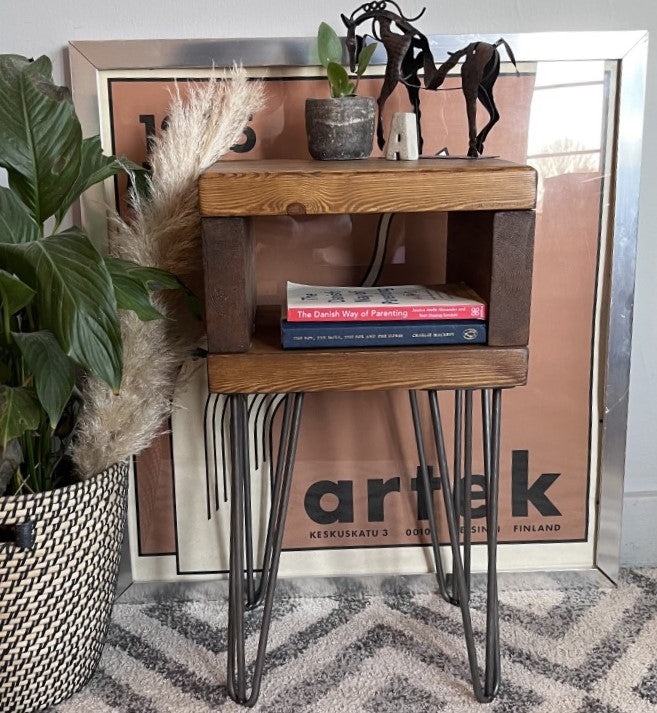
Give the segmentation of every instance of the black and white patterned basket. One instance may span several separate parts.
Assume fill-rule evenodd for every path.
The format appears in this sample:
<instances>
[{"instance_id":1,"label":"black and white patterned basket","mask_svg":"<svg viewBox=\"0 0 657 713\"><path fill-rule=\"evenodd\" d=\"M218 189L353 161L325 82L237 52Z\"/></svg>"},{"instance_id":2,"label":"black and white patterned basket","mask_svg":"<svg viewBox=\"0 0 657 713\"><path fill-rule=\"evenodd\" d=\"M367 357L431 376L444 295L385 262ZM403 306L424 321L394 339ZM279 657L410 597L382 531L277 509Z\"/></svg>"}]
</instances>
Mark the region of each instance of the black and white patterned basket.
<instances>
[{"instance_id":1,"label":"black and white patterned basket","mask_svg":"<svg viewBox=\"0 0 657 713\"><path fill-rule=\"evenodd\" d=\"M43 709L63 700L84 686L98 663L107 629L116 586L126 511L128 463L121 463L84 482L50 492L14 497L0 497L0 526L5 534L14 532L17 542L0 542L0 713L26 713Z\"/></svg>"}]
</instances>

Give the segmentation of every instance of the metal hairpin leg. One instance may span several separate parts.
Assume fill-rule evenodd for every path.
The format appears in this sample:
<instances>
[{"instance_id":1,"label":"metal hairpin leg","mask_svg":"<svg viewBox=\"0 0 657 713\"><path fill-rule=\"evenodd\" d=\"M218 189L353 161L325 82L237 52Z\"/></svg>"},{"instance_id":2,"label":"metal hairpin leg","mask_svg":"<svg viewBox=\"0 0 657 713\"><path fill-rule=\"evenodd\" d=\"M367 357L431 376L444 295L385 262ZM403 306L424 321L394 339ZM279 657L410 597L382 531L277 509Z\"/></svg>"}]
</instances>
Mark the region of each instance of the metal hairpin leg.
<instances>
[{"instance_id":1,"label":"metal hairpin leg","mask_svg":"<svg viewBox=\"0 0 657 713\"><path fill-rule=\"evenodd\" d=\"M282 476L284 469L284 460L281 456L285 451L285 445L289 436L289 425L292 411L288 408L290 395L286 395L281 402L285 405L281 429L278 455L271 482L272 491L271 496L271 504L268 521L260 578L256 586L253 571L246 573L251 582L250 596L246 599L247 609L254 609L262 603L270 573L275 536L275 532L283 485ZM274 418L277 408L276 406L271 418L270 429L270 444ZM250 530L246 532L247 543L252 536ZM273 458L273 449L270 445L271 453L269 457Z\"/></svg>"},{"instance_id":2,"label":"metal hairpin leg","mask_svg":"<svg viewBox=\"0 0 657 713\"><path fill-rule=\"evenodd\" d=\"M303 399L303 393L286 395L272 504L268 528L259 596L264 593L264 607L250 693L247 692L247 678L245 650L245 612L257 599L254 585L250 506L245 502L250 495L248 445L249 434L246 398L243 394L230 395L231 424L230 429L231 455L231 515L229 584L227 688L230 697L238 703L253 707L259 696L271 616L298 437ZM245 578L245 545L247 562Z\"/></svg>"},{"instance_id":3,"label":"metal hairpin leg","mask_svg":"<svg viewBox=\"0 0 657 713\"><path fill-rule=\"evenodd\" d=\"M469 664L475 696L479 702L491 702L497 694L500 682L500 662L499 617L496 563L497 545L497 528L501 403L501 389L492 389L492 409L489 390L481 390L484 457L488 561L485 672L483 682L480 676L469 604L471 549L471 535L472 390L465 391L465 409L462 392L457 392L455 399L455 440L455 478L460 478L461 442L463 436L464 488L456 485L453 491L450 483L444 437L436 390L428 390L429 404L452 554L452 593L446 588L439 548L439 535L429 476L416 390L409 392L422 479L426 502L439 587L442 596L461 608ZM462 557L459 533L461 497L464 516L464 552Z\"/></svg>"}]
</instances>

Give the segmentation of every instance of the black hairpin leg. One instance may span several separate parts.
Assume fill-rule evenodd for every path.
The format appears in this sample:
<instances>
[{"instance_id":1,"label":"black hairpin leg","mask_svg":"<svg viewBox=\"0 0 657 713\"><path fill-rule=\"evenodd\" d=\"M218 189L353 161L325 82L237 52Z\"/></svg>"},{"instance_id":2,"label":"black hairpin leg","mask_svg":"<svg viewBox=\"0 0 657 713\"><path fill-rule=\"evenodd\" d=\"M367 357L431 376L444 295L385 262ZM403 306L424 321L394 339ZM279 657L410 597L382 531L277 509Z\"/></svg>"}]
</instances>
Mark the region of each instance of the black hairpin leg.
<instances>
[{"instance_id":1,"label":"black hairpin leg","mask_svg":"<svg viewBox=\"0 0 657 713\"><path fill-rule=\"evenodd\" d=\"M256 658L249 693L247 678L245 648L245 612L250 603L257 599L254 589L252 554L249 568L250 513L245 502L245 492L250 494L246 482L249 476L248 441L249 436L246 398L243 394L230 395L231 422L230 433L232 467L231 472L231 515L229 583L227 688L230 697L238 703L253 707L259 696L276 583L300 424L303 394L298 393L286 396L275 484L263 563L263 573L259 587L264 595L264 605ZM247 559L247 569L245 578L245 544Z\"/></svg>"},{"instance_id":2,"label":"black hairpin leg","mask_svg":"<svg viewBox=\"0 0 657 713\"><path fill-rule=\"evenodd\" d=\"M465 391L465 425L462 421L463 399L457 395L455 414L455 436L458 432L459 445L455 452L456 471L460 471L461 451L460 440L463 435L464 488L451 490L443 430L436 390L428 390L429 404L452 554L452 572L453 592L449 600L461 608L469 664L475 696L479 702L491 702L498 692L500 679L499 615L496 566L497 540L497 527L501 402L501 389L493 389L491 409L490 391L481 390L484 455L487 539L488 557L485 672L483 682L480 676L469 604L471 549L470 525L471 519L472 391ZM431 489L416 391L409 391L411 406L430 527L437 572L443 572L439 548L439 535L433 498L429 497ZM464 554L461 554L459 525L461 513L455 508L455 500L460 506L461 494L463 501L464 527Z\"/></svg>"},{"instance_id":3,"label":"black hairpin leg","mask_svg":"<svg viewBox=\"0 0 657 713\"><path fill-rule=\"evenodd\" d=\"M243 467L243 498L245 553L245 605L248 610L254 609L261 604L264 596L271 561L273 544L273 531L276 520L277 507L274 503L280 499L280 489L276 484L280 482L284 462L279 456L275 468L270 466L271 475L270 482L272 490L272 505L270 509L262 567L257 569L254 565L254 547L251 484L251 474L249 450L249 436L241 439L240 444ZM241 429L248 433L249 408L239 410L237 418L241 419ZM288 431L290 414L289 410L284 418L279 449L279 454L283 452L284 436ZM271 443L271 432L278 405L271 414L269 426ZM258 439L257 428L253 427L254 439ZM224 442L222 438L222 462L224 459ZM224 460L223 466L225 475L228 468ZM229 404L232 397L228 397L225 403ZM279 404L287 402L285 397ZM256 418L260 409L256 410ZM266 422L263 427L266 431ZM267 459L263 457L263 463Z\"/></svg>"},{"instance_id":4,"label":"black hairpin leg","mask_svg":"<svg viewBox=\"0 0 657 713\"><path fill-rule=\"evenodd\" d=\"M255 590L253 540L253 531L251 485L251 473L249 449L249 438L248 409L246 396L242 396L245 405L240 410L241 423L240 428L242 434L241 445L243 451L242 460L243 504L245 532L246 580L246 604L254 607L256 597Z\"/></svg>"}]
</instances>

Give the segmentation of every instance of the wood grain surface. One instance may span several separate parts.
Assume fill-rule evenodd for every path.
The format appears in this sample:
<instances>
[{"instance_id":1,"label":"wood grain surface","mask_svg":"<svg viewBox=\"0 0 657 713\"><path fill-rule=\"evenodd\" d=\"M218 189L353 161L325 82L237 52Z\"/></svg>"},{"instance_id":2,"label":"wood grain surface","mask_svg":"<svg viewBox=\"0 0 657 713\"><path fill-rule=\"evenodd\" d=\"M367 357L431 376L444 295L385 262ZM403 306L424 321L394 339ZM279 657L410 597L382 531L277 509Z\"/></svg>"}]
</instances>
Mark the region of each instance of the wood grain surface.
<instances>
[{"instance_id":1,"label":"wood grain surface","mask_svg":"<svg viewBox=\"0 0 657 713\"><path fill-rule=\"evenodd\" d=\"M534 208L536 199L536 174L533 168L496 159L419 159L415 161L391 161L376 158L357 161L270 160L254 161L221 161L204 173L199 182L199 198L201 214L207 216L281 215L480 210L513 210Z\"/></svg>"},{"instance_id":2,"label":"wood grain surface","mask_svg":"<svg viewBox=\"0 0 657 713\"><path fill-rule=\"evenodd\" d=\"M135 482L138 520L139 556L175 554L176 548L172 450L170 424L166 433L156 437L149 447L135 457Z\"/></svg>"},{"instance_id":3,"label":"wood grain surface","mask_svg":"<svg viewBox=\"0 0 657 713\"><path fill-rule=\"evenodd\" d=\"M404 388L473 388L518 386L527 383L528 353L526 348L501 348L482 346L431 346L388 348L309 350L283 350L280 346L280 328L268 321L257 325L250 352L236 354L211 354L208 358L209 389L214 393L258 393L369 390Z\"/></svg>"},{"instance_id":4,"label":"wood grain surface","mask_svg":"<svg viewBox=\"0 0 657 713\"><path fill-rule=\"evenodd\" d=\"M488 346L526 346L529 340L535 217L534 211L475 211L469 212L453 212L448 215L447 280L451 282L463 281L471 287L488 303Z\"/></svg>"},{"instance_id":5,"label":"wood grain surface","mask_svg":"<svg viewBox=\"0 0 657 713\"><path fill-rule=\"evenodd\" d=\"M256 294L254 245L248 219L242 218L203 218L202 223L202 237L205 295L205 312L209 351L214 352L242 352L249 350L254 319Z\"/></svg>"}]
</instances>

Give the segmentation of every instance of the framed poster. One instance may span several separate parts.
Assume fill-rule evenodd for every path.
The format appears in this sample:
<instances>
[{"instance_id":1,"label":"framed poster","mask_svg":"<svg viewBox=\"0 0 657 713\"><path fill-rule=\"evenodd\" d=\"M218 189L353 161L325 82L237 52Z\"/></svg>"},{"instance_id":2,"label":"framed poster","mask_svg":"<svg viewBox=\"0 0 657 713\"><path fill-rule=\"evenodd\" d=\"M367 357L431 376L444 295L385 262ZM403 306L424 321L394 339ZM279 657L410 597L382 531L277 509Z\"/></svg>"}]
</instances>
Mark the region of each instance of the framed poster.
<instances>
[{"instance_id":1,"label":"framed poster","mask_svg":"<svg viewBox=\"0 0 657 713\"><path fill-rule=\"evenodd\" d=\"M499 562L501 569L600 569L613 578L618 569L639 173L646 50L644 33L606 33L508 36L520 70L505 62L494 91L502 118L488 138L486 152L535 167L539 175L529 377L528 386L505 395L502 441ZM406 392L309 394L305 410L281 565L281 576L405 573L427 572L431 567L426 523L416 487L417 459ZM147 164L150 136L164 127L171 86L209 78L212 69L240 61L266 84L267 106L251 122L227 159L307 157L303 106L306 96L326 96L326 79L313 58L313 40L74 42L70 49L74 98L86 134L100 133L105 149ZM229 524L223 437L227 420L222 397L208 396L204 361L189 361L170 433L136 459L131 490L130 539L134 580L210 577L226 572ZM318 284L440 284L445 270L445 217L438 214L262 218L254 220L260 304L281 302L286 280ZM466 151L467 128L459 75L453 74L438 92L422 92L422 123L426 155L447 146L452 154ZM269 495L269 444L277 424L277 397L254 397L249 404L256 503L264 514ZM112 181L84 200L81 218L96 235L106 235L104 204L123 206L126 185ZM377 96L386 56L377 54L358 91ZM431 36L431 49L438 61L474 38ZM384 123L409 104L400 86L386 104ZM483 541L486 530L474 514L473 541ZM473 567L485 565L483 548L474 548ZM445 413L454 408L447 393L441 397Z\"/></svg>"}]
</instances>

